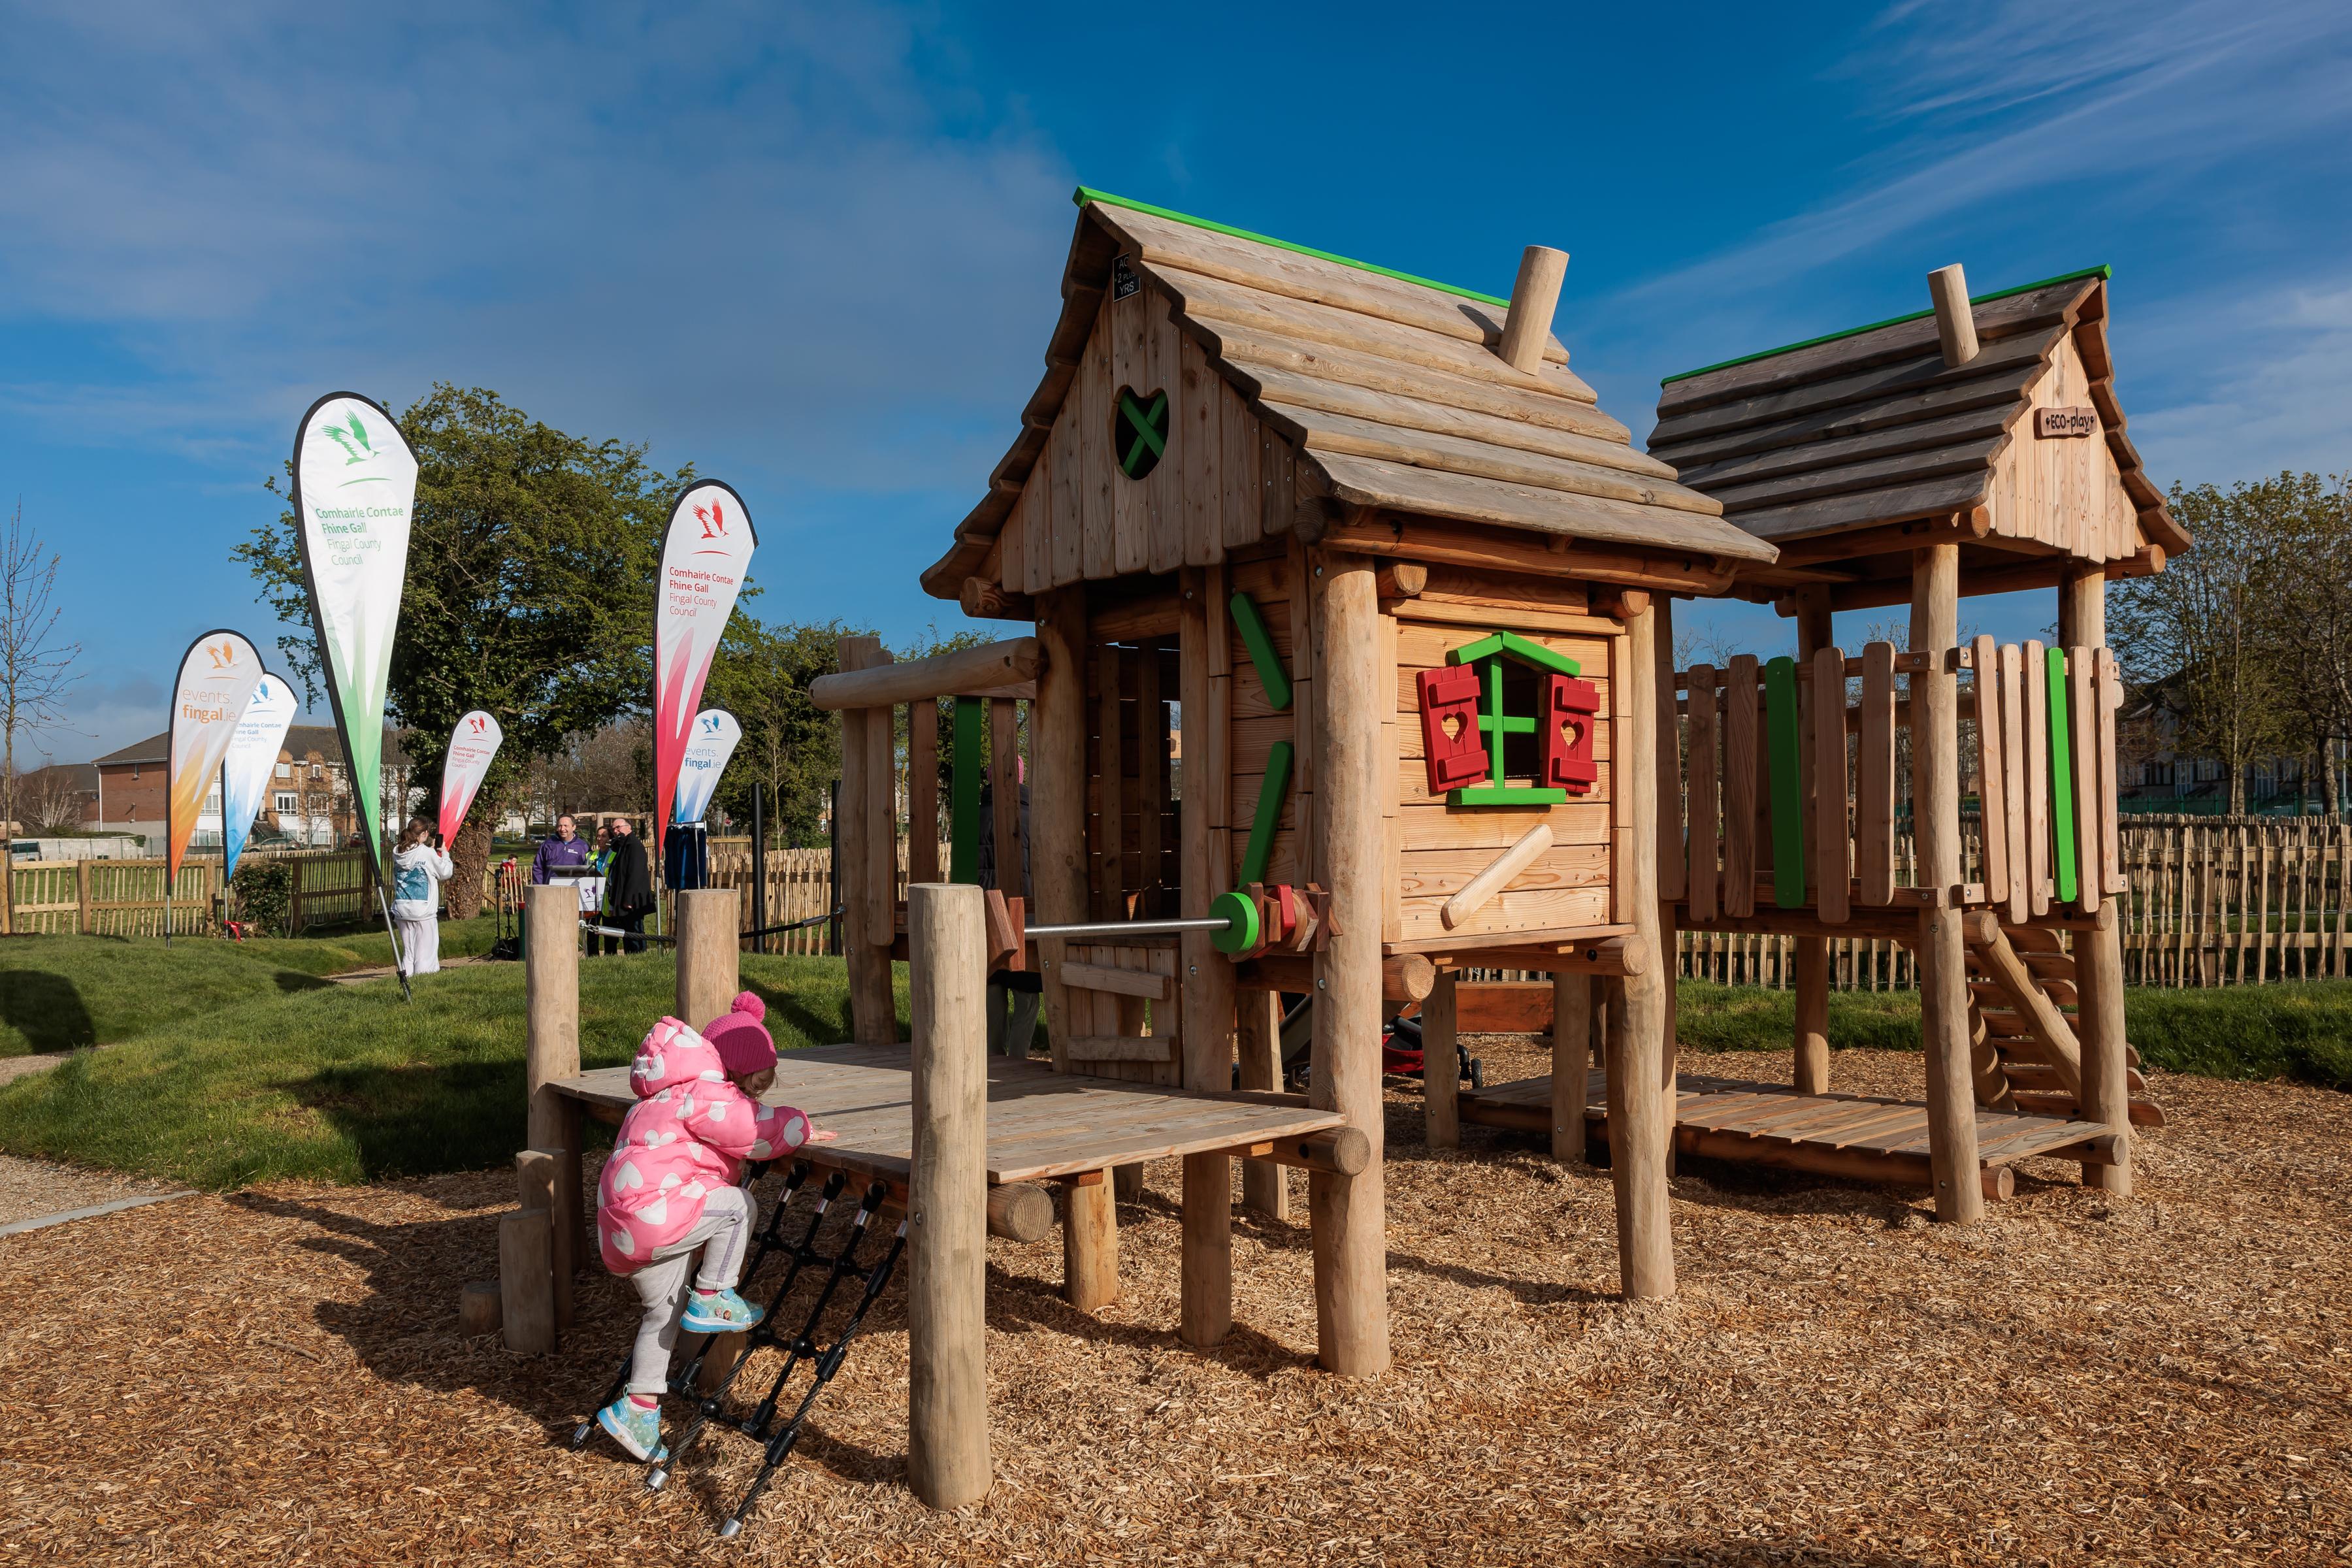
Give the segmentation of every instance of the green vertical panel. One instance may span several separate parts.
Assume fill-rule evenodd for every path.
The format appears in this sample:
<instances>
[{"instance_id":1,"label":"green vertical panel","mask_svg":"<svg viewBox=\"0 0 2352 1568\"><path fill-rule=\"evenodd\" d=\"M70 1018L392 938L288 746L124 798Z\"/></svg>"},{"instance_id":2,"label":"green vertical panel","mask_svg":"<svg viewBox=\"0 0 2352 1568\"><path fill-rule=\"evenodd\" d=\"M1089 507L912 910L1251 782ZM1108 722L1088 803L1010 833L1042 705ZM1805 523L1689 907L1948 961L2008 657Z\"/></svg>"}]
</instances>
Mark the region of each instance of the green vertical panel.
<instances>
[{"instance_id":1,"label":"green vertical panel","mask_svg":"<svg viewBox=\"0 0 2352 1568\"><path fill-rule=\"evenodd\" d=\"M1283 740L1272 745L1258 799L1254 822L1237 881L1244 885L1264 880L1289 781L1294 753L1292 742Z\"/></svg>"},{"instance_id":2,"label":"green vertical panel","mask_svg":"<svg viewBox=\"0 0 2352 1568\"><path fill-rule=\"evenodd\" d=\"M956 697L954 702L950 795L950 881L961 884L976 884L984 702L978 698ZM928 704L917 704L919 713Z\"/></svg>"},{"instance_id":3,"label":"green vertical panel","mask_svg":"<svg viewBox=\"0 0 2352 1568\"><path fill-rule=\"evenodd\" d=\"M1505 787L1505 706L1503 691L1504 674L1500 657L1483 660L1486 700L1481 720L1490 751L1490 778L1492 786L1497 789Z\"/></svg>"},{"instance_id":4,"label":"green vertical panel","mask_svg":"<svg viewBox=\"0 0 2352 1568\"><path fill-rule=\"evenodd\" d=\"M2050 814L2057 900L2069 903L2078 897L2074 805L2074 784L2065 657L2063 647L2046 649L2047 718L2050 734L2048 779L2052 808Z\"/></svg>"},{"instance_id":5,"label":"green vertical panel","mask_svg":"<svg viewBox=\"0 0 2352 1568\"><path fill-rule=\"evenodd\" d=\"M1765 684L1769 805L1773 848L1774 902L1780 909L1801 908L1806 900L1803 814L1801 794L1796 665L1792 658L1781 657L1767 661Z\"/></svg>"}]
</instances>

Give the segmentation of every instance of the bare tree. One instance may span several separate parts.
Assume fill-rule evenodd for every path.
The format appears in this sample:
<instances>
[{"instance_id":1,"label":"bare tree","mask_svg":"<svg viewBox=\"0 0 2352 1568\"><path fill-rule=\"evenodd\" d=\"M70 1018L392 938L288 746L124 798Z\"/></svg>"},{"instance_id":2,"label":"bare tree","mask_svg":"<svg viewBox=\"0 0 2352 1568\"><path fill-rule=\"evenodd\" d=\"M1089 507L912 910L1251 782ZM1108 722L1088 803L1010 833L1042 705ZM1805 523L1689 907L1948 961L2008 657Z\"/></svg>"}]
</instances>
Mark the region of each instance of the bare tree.
<instances>
[{"instance_id":1,"label":"bare tree","mask_svg":"<svg viewBox=\"0 0 2352 1568\"><path fill-rule=\"evenodd\" d=\"M62 640L58 635L62 608L52 604L59 557L23 528L21 499L0 542L0 821L16 832L18 774L15 751L20 734L49 728L64 721L64 699L79 677L69 668L81 651L79 644Z\"/></svg>"}]
</instances>

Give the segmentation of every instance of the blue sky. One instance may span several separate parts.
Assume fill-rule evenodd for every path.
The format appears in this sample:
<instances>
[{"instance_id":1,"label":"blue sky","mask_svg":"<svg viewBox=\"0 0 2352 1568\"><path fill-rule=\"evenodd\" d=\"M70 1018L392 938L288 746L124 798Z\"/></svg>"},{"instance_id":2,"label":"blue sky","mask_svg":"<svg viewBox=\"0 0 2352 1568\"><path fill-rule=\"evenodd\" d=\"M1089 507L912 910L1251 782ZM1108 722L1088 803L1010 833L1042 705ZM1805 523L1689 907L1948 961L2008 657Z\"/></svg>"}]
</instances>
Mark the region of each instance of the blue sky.
<instances>
[{"instance_id":1,"label":"blue sky","mask_svg":"<svg viewBox=\"0 0 2352 1568\"><path fill-rule=\"evenodd\" d=\"M404 406L437 378L483 385L575 434L637 440L740 488L761 529L762 616L862 620L899 639L961 617L915 587L1006 446L1038 374L1080 181L1389 266L1504 293L1525 243L1572 253L1556 329L1608 409L1645 433L1662 374L1925 306L1925 273L1959 259L1978 290L2109 262L2120 395L2159 483L2352 468L2352 7L2302 0L1676 8L1487 6L1451 23L1423 6L788 5L56 5L0 4L0 494L63 553L60 590L85 671L71 725L41 743L71 761L158 730L171 664L195 633L228 624L268 644L278 635L228 550L277 509L262 488L317 394L347 386ZM1963 618L2000 635L2030 635L2053 618L2038 595L1973 604ZM1786 637L1768 612L1727 608L1683 618L1753 647Z\"/></svg>"}]
</instances>

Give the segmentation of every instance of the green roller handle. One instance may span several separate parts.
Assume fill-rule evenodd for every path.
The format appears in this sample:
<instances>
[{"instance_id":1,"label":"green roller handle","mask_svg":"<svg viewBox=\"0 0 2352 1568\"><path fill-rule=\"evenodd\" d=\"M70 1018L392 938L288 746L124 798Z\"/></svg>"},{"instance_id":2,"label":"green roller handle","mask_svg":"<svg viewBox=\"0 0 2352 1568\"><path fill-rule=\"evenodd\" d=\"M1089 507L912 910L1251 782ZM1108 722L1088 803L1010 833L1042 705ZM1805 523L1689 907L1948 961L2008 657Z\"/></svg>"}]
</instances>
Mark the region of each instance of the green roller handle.
<instances>
[{"instance_id":1,"label":"green roller handle","mask_svg":"<svg viewBox=\"0 0 2352 1568\"><path fill-rule=\"evenodd\" d=\"M2079 896L2074 825L2074 774L2071 746L2071 725L2064 649L2053 647L2046 650L2045 662L2049 733L2049 784L2056 897L2062 902L2074 902Z\"/></svg>"},{"instance_id":2,"label":"green roller handle","mask_svg":"<svg viewBox=\"0 0 2352 1568\"><path fill-rule=\"evenodd\" d=\"M1796 666L1793 658L1784 656L1769 660L1765 668L1768 736L1769 802L1773 849L1774 903L1780 909L1801 909L1807 900Z\"/></svg>"},{"instance_id":3,"label":"green roller handle","mask_svg":"<svg viewBox=\"0 0 2352 1568\"><path fill-rule=\"evenodd\" d=\"M1257 946L1261 924L1259 911L1255 900L1240 891L1226 891L1213 900L1209 912L1212 917L1222 918L1229 922L1225 930L1211 933L1211 942L1215 951L1229 954L1246 952Z\"/></svg>"},{"instance_id":4,"label":"green roller handle","mask_svg":"<svg viewBox=\"0 0 2352 1568\"><path fill-rule=\"evenodd\" d=\"M1231 595L1229 608L1274 711L1288 710L1292 700L1292 685L1272 640L1271 635L1256 605L1247 593L1237 591Z\"/></svg>"},{"instance_id":5,"label":"green roller handle","mask_svg":"<svg viewBox=\"0 0 2352 1568\"><path fill-rule=\"evenodd\" d=\"M1264 880L1291 773L1294 749L1290 741L1276 742L1271 749L1238 881L1244 885Z\"/></svg>"}]
</instances>

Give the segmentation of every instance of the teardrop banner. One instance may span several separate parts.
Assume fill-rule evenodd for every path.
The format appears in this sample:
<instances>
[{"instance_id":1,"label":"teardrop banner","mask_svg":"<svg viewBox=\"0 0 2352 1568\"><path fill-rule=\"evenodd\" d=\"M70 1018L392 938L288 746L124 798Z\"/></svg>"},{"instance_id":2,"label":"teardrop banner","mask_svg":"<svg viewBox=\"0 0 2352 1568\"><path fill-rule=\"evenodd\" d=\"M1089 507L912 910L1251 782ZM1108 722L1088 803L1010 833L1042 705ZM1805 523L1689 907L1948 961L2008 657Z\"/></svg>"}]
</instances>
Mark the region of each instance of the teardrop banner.
<instances>
[{"instance_id":1,"label":"teardrop banner","mask_svg":"<svg viewBox=\"0 0 2352 1568\"><path fill-rule=\"evenodd\" d=\"M697 713L684 752L675 795L675 808L670 819L673 826L685 826L703 821L719 781L742 734L738 721L724 710L711 709Z\"/></svg>"},{"instance_id":2,"label":"teardrop banner","mask_svg":"<svg viewBox=\"0 0 2352 1568\"><path fill-rule=\"evenodd\" d=\"M265 673L257 685L229 742L223 763L224 839L224 884L232 877L254 821L262 810L286 734L299 707L290 689L280 677Z\"/></svg>"},{"instance_id":3,"label":"teardrop banner","mask_svg":"<svg viewBox=\"0 0 2352 1568\"><path fill-rule=\"evenodd\" d=\"M675 503L665 539L655 606L653 709L656 799L654 852L658 862L665 828L669 824L689 736L713 659L757 544L756 533L741 498L725 483L705 480L686 490Z\"/></svg>"},{"instance_id":4,"label":"teardrop banner","mask_svg":"<svg viewBox=\"0 0 2352 1568\"><path fill-rule=\"evenodd\" d=\"M224 627L200 635L190 646L178 665L169 726L166 784L166 836L165 939L170 939L172 892L206 795L220 773L223 761L249 700L264 673L260 656L246 637Z\"/></svg>"},{"instance_id":5,"label":"teardrop banner","mask_svg":"<svg viewBox=\"0 0 2352 1568\"><path fill-rule=\"evenodd\" d=\"M417 459L386 409L360 395L341 391L320 397L303 416L295 442L293 500L320 664L346 759L362 847L369 858L387 931L394 930L383 892L384 878L381 777L383 720L391 657L403 589L418 470ZM395 931L393 945L405 995L408 983Z\"/></svg>"},{"instance_id":6,"label":"teardrop banner","mask_svg":"<svg viewBox=\"0 0 2352 1568\"><path fill-rule=\"evenodd\" d=\"M462 826L488 769L502 742L502 730L493 716L477 710L462 717L453 731L443 763L438 825L444 846L452 842Z\"/></svg>"}]
</instances>

